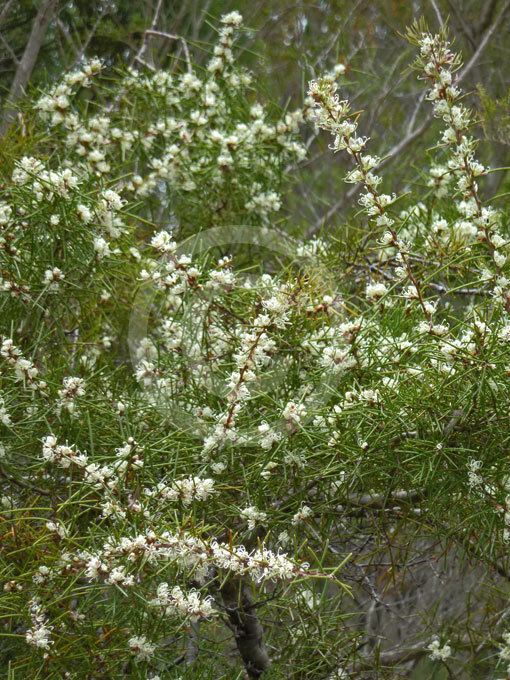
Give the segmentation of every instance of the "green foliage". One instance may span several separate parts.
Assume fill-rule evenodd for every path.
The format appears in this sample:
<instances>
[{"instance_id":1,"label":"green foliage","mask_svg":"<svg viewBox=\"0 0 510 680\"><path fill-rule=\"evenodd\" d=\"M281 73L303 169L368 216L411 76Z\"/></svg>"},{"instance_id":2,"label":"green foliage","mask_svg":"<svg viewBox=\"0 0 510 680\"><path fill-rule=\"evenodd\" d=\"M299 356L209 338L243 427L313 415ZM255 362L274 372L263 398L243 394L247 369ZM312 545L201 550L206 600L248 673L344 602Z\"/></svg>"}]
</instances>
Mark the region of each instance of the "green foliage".
<instances>
[{"instance_id":1,"label":"green foliage","mask_svg":"<svg viewBox=\"0 0 510 680\"><path fill-rule=\"evenodd\" d=\"M358 106L336 95L339 81L347 93L360 87L359 72L351 79L342 44L297 111L260 103L263 88L247 69L254 56L247 50L241 67L234 57L238 44L249 44L236 11L222 18L210 58L191 67L181 55L158 70L150 59L122 69L115 58L82 62L25 105L20 122L6 137L0 194L1 298L0 398L2 517L2 666L8 678L227 678L258 677L308 679L358 677L470 677L497 677L509 653L505 633L510 505L507 451L509 442L510 302L508 213L491 207L479 192L488 170L476 160L472 117L451 77L461 63L440 34L432 37L417 23L409 34L420 55L416 64L444 130L437 145L405 156L395 177L378 178L381 158L368 155ZM410 564L427 560L431 570L455 553L494 570L482 612L447 618L435 604L422 613L423 625L403 639L411 651L395 661L392 633L374 623L393 588L404 601ZM360 211L346 217L343 228L320 238L294 240L305 221L282 217L281 206L305 205L307 194L290 182L305 154L301 138L312 135L311 120L333 134L331 147L349 160L348 182L363 191ZM132 32L146 25L143 13L119 2L97 35L112 36L126 23ZM501 107L481 90L486 126ZM382 2L378 9L399 21L406 8ZM366 48L376 62L375 23L362 27L373 40ZM398 196L389 192L404 171L406 189ZM88 4L77 2L65 11L80 18ZM433 544L425 560L416 557L422 540ZM305 39L320 8L301 26Z\"/></svg>"}]
</instances>

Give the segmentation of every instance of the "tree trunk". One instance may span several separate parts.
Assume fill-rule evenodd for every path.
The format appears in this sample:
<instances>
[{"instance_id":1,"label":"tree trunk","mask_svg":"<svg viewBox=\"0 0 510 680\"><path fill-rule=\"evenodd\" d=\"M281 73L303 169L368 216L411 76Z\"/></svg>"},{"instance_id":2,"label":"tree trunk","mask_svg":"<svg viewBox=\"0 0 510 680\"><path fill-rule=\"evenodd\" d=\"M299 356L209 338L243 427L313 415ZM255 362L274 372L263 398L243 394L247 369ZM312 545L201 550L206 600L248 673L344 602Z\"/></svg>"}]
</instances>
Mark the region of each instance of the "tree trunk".
<instances>
[{"instance_id":1,"label":"tree trunk","mask_svg":"<svg viewBox=\"0 0 510 680\"><path fill-rule=\"evenodd\" d=\"M30 35L22 57L18 65L5 106L0 127L0 137L6 133L16 116L16 112L14 105L24 93L26 87L29 81L42 45L48 26L55 13L58 0L43 0L33 23Z\"/></svg>"},{"instance_id":2,"label":"tree trunk","mask_svg":"<svg viewBox=\"0 0 510 680\"><path fill-rule=\"evenodd\" d=\"M232 627L234 631L237 648L243 660L249 678L260 678L264 672L270 665L270 659L264 643L263 629L257 616L253 604L253 599L248 584L241 579L232 578L227 581L221 589L222 598Z\"/></svg>"}]
</instances>

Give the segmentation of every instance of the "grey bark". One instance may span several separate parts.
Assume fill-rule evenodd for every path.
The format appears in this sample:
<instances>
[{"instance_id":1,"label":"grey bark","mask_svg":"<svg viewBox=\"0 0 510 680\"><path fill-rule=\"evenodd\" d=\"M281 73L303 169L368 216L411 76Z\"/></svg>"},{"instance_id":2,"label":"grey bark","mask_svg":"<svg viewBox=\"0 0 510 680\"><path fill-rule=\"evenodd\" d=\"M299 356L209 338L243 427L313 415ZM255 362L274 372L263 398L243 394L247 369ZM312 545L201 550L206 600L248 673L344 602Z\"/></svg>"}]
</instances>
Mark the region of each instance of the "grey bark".
<instances>
[{"instance_id":1,"label":"grey bark","mask_svg":"<svg viewBox=\"0 0 510 680\"><path fill-rule=\"evenodd\" d=\"M17 115L14 105L22 96L29 81L43 43L44 38L49 25L56 11L58 0L43 0L38 11L33 23L26 47L17 68L4 109L0 126L0 136L4 136Z\"/></svg>"},{"instance_id":2,"label":"grey bark","mask_svg":"<svg viewBox=\"0 0 510 680\"><path fill-rule=\"evenodd\" d=\"M248 584L241 579L231 578L221 587L221 594L230 625L234 632L236 645L241 656L247 673L250 678L260 678L269 667L271 662L264 641L264 632L255 610L254 603Z\"/></svg>"}]
</instances>

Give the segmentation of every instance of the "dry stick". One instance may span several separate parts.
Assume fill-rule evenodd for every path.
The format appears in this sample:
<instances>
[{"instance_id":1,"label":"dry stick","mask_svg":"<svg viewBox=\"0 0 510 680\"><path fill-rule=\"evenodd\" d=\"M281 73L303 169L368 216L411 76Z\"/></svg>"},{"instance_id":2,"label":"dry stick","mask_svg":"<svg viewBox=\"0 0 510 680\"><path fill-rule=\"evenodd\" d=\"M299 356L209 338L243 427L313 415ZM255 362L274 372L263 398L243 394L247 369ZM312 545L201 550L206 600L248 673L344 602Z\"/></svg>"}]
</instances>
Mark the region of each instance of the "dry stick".
<instances>
[{"instance_id":1,"label":"dry stick","mask_svg":"<svg viewBox=\"0 0 510 680\"><path fill-rule=\"evenodd\" d=\"M187 69L190 74L192 70L190 55L188 47L185 39L181 36L151 29L146 31L145 30L145 35L163 37L167 39L176 40L181 41L185 55L187 65Z\"/></svg>"},{"instance_id":2,"label":"dry stick","mask_svg":"<svg viewBox=\"0 0 510 680\"><path fill-rule=\"evenodd\" d=\"M21 98L29 81L42 45L47 29L56 11L58 0L44 0L41 4L38 12L33 23L30 35L22 57L18 65L7 100L8 104L5 108L0 126L0 136L4 136L13 122L16 116L16 111L13 105Z\"/></svg>"},{"instance_id":3,"label":"dry stick","mask_svg":"<svg viewBox=\"0 0 510 680\"><path fill-rule=\"evenodd\" d=\"M471 58L458 75L456 80L456 84L461 83L471 71L480 58L496 29L510 8L510 0L507 0L501 8L498 14L480 42L477 49ZM419 127L410 132L404 139L393 147L383 158L377 168L380 168L392 161L405 149L425 132L434 119L434 113L430 112ZM306 233L307 238L313 237L328 220L347 202L359 191L360 187L355 184L350 190L332 206L328 210L321 218L314 223Z\"/></svg>"},{"instance_id":4,"label":"dry stick","mask_svg":"<svg viewBox=\"0 0 510 680\"><path fill-rule=\"evenodd\" d=\"M143 40L137 52L130 63L130 68L137 62L141 63L151 68L146 62L144 58L144 55L147 48L147 32L145 30ZM113 100L106 108L106 112L109 113L116 109L121 99L125 93L125 88L122 87ZM163 0L159 0L153 15L151 25L151 29L155 29L159 20L160 13L162 8Z\"/></svg>"},{"instance_id":5,"label":"dry stick","mask_svg":"<svg viewBox=\"0 0 510 680\"><path fill-rule=\"evenodd\" d=\"M147 49L148 43L147 36L149 35L149 31L145 31L143 40L139 50L135 57L135 60L143 59L145 52ZM162 0L158 0L158 3L154 13L153 18L151 25L151 29L156 29L160 14L162 6Z\"/></svg>"}]
</instances>

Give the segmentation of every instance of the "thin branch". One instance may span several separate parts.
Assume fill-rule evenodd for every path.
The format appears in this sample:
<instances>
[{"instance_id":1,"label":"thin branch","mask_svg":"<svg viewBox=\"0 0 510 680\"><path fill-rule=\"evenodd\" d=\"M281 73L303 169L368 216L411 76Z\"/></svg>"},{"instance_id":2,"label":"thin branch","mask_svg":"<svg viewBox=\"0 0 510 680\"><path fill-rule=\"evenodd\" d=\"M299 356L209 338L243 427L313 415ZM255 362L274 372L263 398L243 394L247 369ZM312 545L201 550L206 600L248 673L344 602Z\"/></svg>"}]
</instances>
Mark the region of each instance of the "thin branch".
<instances>
[{"instance_id":1,"label":"thin branch","mask_svg":"<svg viewBox=\"0 0 510 680\"><path fill-rule=\"evenodd\" d=\"M370 493L364 494L349 494L343 502L352 505L374 508L385 508L389 503L402 501L411 502L422 499L424 493L416 490L410 491L401 490L393 492L390 494L383 494L379 493L375 494Z\"/></svg>"},{"instance_id":2,"label":"thin branch","mask_svg":"<svg viewBox=\"0 0 510 680\"><path fill-rule=\"evenodd\" d=\"M447 0L447 3L451 10L462 32L467 40L470 44L473 49L477 47L473 37L470 26L465 21L461 10L459 10L453 0Z\"/></svg>"},{"instance_id":3,"label":"thin branch","mask_svg":"<svg viewBox=\"0 0 510 680\"><path fill-rule=\"evenodd\" d=\"M77 58L77 62L84 58L87 49L92 39L95 34L100 23L103 19L108 10L108 5L105 4L100 14L96 20L79 51Z\"/></svg>"},{"instance_id":4,"label":"thin branch","mask_svg":"<svg viewBox=\"0 0 510 680\"><path fill-rule=\"evenodd\" d=\"M134 59L135 61L154 73L158 71L157 70L153 65L146 61L142 58L136 55Z\"/></svg>"},{"instance_id":5,"label":"thin branch","mask_svg":"<svg viewBox=\"0 0 510 680\"><path fill-rule=\"evenodd\" d=\"M491 22L493 14L497 4L498 0L489 0L485 2L479 26L477 28L476 32L478 36L482 35L487 28Z\"/></svg>"},{"instance_id":6,"label":"thin branch","mask_svg":"<svg viewBox=\"0 0 510 680\"><path fill-rule=\"evenodd\" d=\"M135 56L135 60L143 59L148 46L148 42L147 38L150 34L150 32L145 30L143 40L138 52ZM158 3L155 10L152 21L151 26L151 30L155 30L158 23L163 3L162 0L158 0Z\"/></svg>"},{"instance_id":7,"label":"thin branch","mask_svg":"<svg viewBox=\"0 0 510 680\"><path fill-rule=\"evenodd\" d=\"M149 31L144 31L143 39L139 49L133 57L130 64L131 67L137 62L146 66L153 71L154 67L151 68L144 58L144 55L147 48ZM116 109L125 92L125 88L121 88L112 102L106 107L106 111L109 113ZM159 0L152 18L151 27L149 30L155 30L157 25L162 7L162 0Z\"/></svg>"},{"instance_id":8,"label":"thin branch","mask_svg":"<svg viewBox=\"0 0 510 680\"><path fill-rule=\"evenodd\" d=\"M198 621L192 621L190 626L187 643L186 654L186 665L189 666L194 664L198 656L199 652L199 625L200 625Z\"/></svg>"},{"instance_id":9,"label":"thin branch","mask_svg":"<svg viewBox=\"0 0 510 680\"><path fill-rule=\"evenodd\" d=\"M0 468L0 477L2 477L8 482L15 485L41 495L46 496L51 496L50 492L47 491L22 480L12 477L6 473Z\"/></svg>"},{"instance_id":10,"label":"thin branch","mask_svg":"<svg viewBox=\"0 0 510 680\"><path fill-rule=\"evenodd\" d=\"M425 100L427 94L424 90L418 100L408 124L406 134L409 135L412 131L415 126L417 115L422 105Z\"/></svg>"},{"instance_id":11,"label":"thin branch","mask_svg":"<svg viewBox=\"0 0 510 680\"><path fill-rule=\"evenodd\" d=\"M444 21L439 8L436 2L436 0L430 0L431 3L435 13L439 26L439 28L442 28L444 24Z\"/></svg>"},{"instance_id":12,"label":"thin branch","mask_svg":"<svg viewBox=\"0 0 510 680\"><path fill-rule=\"evenodd\" d=\"M500 24L506 14L510 8L510 0L507 0L501 8L492 24L488 29L481 40L476 51L468 62L461 71L457 79L457 83L462 81L469 73L478 61L481 55L485 49L492 36Z\"/></svg>"},{"instance_id":13,"label":"thin branch","mask_svg":"<svg viewBox=\"0 0 510 680\"><path fill-rule=\"evenodd\" d=\"M0 39L5 48L16 66L19 65L20 60L19 59L9 44L4 38L2 33L0 31Z\"/></svg>"},{"instance_id":14,"label":"thin branch","mask_svg":"<svg viewBox=\"0 0 510 680\"><path fill-rule=\"evenodd\" d=\"M61 32L65 40L70 47L74 53L78 58L79 50L73 40L67 27L61 19L57 16L56 23L58 28Z\"/></svg>"}]
</instances>

